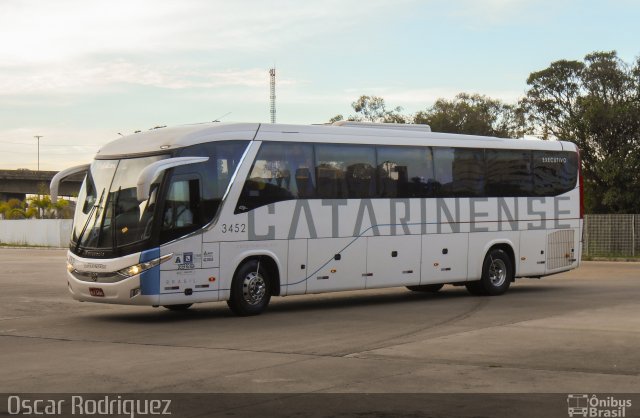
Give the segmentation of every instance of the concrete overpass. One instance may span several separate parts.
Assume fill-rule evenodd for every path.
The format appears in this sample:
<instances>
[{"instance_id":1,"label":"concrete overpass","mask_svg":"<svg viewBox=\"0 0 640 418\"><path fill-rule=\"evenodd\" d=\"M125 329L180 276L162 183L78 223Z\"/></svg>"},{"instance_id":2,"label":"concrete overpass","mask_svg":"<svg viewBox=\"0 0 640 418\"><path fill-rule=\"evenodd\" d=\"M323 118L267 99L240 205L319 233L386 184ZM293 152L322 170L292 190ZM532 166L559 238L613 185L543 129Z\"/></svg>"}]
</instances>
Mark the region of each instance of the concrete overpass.
<instances>
[{"instance_id":1,"label":"concrete overpass","mask_svg":"<svg viewBox=\"0 0 640 418\"><path fill-rule=\"evenodd\" d=\"M35 194L42 193L49 194L49 183L57 171L35 171L23 169L17 170L0 170L0 202L12 198L24 199L27 194ZM66 179L60 184L59 196L76 196L84 178L84 174L72 176Z\"/></svg>"}]
</instances>

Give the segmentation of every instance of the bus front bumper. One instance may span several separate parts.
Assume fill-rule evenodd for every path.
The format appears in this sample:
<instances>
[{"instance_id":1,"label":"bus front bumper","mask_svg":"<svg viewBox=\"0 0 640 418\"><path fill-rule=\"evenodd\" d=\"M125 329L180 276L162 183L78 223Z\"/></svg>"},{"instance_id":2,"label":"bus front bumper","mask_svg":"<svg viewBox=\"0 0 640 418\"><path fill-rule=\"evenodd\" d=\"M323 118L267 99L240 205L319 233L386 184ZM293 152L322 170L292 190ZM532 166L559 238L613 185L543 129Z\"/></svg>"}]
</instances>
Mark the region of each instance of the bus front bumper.
<instances>
[{"instance_id":1,"label":"bus front bumper","mask_svg":"<svg viewBox=\"0 0 640 418\"><path fill-rule=\"evenodd\" d=\"M71 273L67 273L68 277L68 289L74 299L84 302L89 302L132 305L154 306L159 304L159 295L144 295L141 293L140 274L114 283L106 283L82 281L74 277Z\"/></svg>"}]
</instances>

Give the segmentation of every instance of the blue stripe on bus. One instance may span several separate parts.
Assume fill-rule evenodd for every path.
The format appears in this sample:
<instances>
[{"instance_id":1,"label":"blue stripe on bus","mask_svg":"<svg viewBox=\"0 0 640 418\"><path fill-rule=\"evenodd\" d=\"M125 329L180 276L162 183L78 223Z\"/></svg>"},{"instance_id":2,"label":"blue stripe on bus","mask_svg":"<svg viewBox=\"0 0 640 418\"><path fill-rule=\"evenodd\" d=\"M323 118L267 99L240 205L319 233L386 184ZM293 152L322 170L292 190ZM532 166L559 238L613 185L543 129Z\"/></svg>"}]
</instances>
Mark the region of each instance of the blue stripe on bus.
<instances>
[{"instance_id":1,"label":"blue stripe on bus","mask_svg":"<svg viewBox=\"0 0 640 418\"><path fill-rule=\"evenodd\" d=\"M142 295L156 295L160 294L160 266L158 265L145 271L140 274L140 287ZM160 257L160 248L154 248L154 249L143 251L140 256L140 263L156 259Z\"/></svg>"}]
</instances>

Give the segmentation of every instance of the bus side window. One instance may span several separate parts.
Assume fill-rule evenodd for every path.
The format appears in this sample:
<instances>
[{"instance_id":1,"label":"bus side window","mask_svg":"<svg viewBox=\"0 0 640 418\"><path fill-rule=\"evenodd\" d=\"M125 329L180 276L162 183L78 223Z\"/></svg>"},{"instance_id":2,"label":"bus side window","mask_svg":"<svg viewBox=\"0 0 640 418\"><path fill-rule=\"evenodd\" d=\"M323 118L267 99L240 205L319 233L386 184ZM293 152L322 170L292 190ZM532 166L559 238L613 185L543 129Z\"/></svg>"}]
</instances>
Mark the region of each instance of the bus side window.
<instances>
[{"instance_id":1,"label":"bus side window","mask_svg":"<svg viewBox=\"0 0 640 418\"><path fill-rule=\"evenodd\" d=\"M375 147L366 145L336 144L315 144L316 170L318 182L317 187L317 194L319 198L333 199L342 198L372 198L377 197Z\"/></svg>"},{"instance_id":2,"label":"bus side window","mask_svg":"<svg viewBox=\"0 0 640 418\"><path fill-rule=\"evenodd\" d=\"M440 197L449 197L453 196L453 171L454 149L451 148L433 147L435 179L439 186L437 196Z\"/></svg>"},{"instance_id":3,"label":"bus side window","mask_svg":"<svg viewBox=\"0 0 640 418\"><path fill-rule=\"evenodd\" d=\"M534 194L538 196L555 196L569 191L576 187L577 177L577 155L575 152L563 151L533 151Z\"/></svg>"},{"instance_id":4,"label":"bus side window","mask_svg":"<svg viewBox=\"0 0 640 418\"><path fill-rule=\"evenodd\" d=\"M234 213L239 213L276 202L297 199L315 197L315 181L311 168L313 164L313 149L311 144L276 142L264 142L259 150L248 177L245 181L242 192Z\"/></svg>"},{"instance_id":5,"label":"bus side window","mask_svg":"<svg viewBox=\"0 0 640 418\"><path fill-rule=\"evenodd\" d=\"M199 208L200 196L198 179L176 179L171 184L165 203L162 218L162 230L167 231L177 229L190 228L199 226L199 221L200 217Z\"/></svg>"},{"instance_id":6,"label":"bus side window","mask_svg":"<svg viewBox=\"0 0 640 418\"><path fill-rule=\"evenodd\" d=\"M348 166L346 170L346 179L350 198L366 198L375 197L375 170L373 166L367 163L357 163Z\"/></svg>"},{"instance_id":7,"label":"bus side window","mask_svg":"<svg viewBox=\"0 0 640 418\"><path fill-rule=\"evenodd\" d=\"M486 153L487 181L486 188L487 197L506 197L529 196L533 194L533 180L531 158L531 151L488 149L487 148Z\"/></svg>"},{"instance_id":8,"label":"bus side window","mask_svg":"<svg viewBox=\"0 0 640 418\"><path fill-rule=\"evenodd\" d=\"M377 150L378 162L378 176L380 197L389 198L435 197L436 185L431 147L414 147L378 146Z\"/></svg>"},{"instance_id":9,"label":"bus side window","mask_svg":"<svg viewBox=\"0 0 640 418\"><path fill-rule=\"evenodd\" d=\"M247 141L222 141L197 144L182 149L177 152L176 156L180 157L187 156L201 156L210 158L207 162L194 165L177 167L173 170L175 175L182 176L197 176L200 180L201 211L203 215L202 224L210 222L217 212L223 196L229 184L232 173L236 170L243 152L246 148Z\"/></svg>"},{"instance_id":10,"label":"bus side window","mask_svg":"<svg viewBox=\"0 0 640 418\"><path fill-rule=\"evenodd\" d=\"M313 179L311 174L311 170L307 167L298 167L295 172L295 180L299 198L310 198L314 197L315 189Z\"/></svg>"},{"instance_id":11,"label":"bus side window","mask_svg":"<svg viewBox=\"0 0 640 418\"><path fill-rule=\"evenodd\" d=\"M453 195L461 197L482 197L485 193L485 172L484 149L456 148L454 153L453 170L453 176L454 186Z\"/></svg>"},{"instance_id":12,"label":"bus side window","mask_svg":"<svg viewBox=\"0 0 640 418\"><path fill-rule=\"evenodd\" d=\"M433 147L435 166L436 180L440 186L436 194L439 197L484 197L485 183L484 153L482 149Z\"/></svg>"}]
</instances>

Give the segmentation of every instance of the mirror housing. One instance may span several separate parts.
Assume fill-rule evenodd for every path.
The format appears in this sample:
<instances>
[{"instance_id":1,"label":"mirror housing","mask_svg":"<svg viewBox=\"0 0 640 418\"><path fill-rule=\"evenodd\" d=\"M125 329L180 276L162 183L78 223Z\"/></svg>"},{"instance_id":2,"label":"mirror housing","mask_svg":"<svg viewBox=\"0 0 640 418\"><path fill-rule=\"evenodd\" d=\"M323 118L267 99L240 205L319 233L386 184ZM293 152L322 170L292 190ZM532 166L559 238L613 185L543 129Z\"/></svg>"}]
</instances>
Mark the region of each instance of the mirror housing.
<instances>
[{"instance_id":1,"label":"mirror housing","mask_svg":"<svg viewBox=\"0 0 640 418\"><path fill-rule=\"evenodd\" d=\"M50 183L50 192L51 202L55 204L57 202L58 198L59 185L64 179L72 175L88 171L91 164L83 164L66 169L59 172L53 177Z\"/></svg>"},{"instance_id":2,"label":"mirror housing","mask_svg":"<svg viewBox=\"0 0 640 418\"><path fill-rule=\"evenodd\" d=\"M199 163L208 161L210 157L176 157L157 161L145 167L140 174L137 181L137 187L136 192L137 196L137 200L141 202L146 200L149 198L150 188L153 181L160 173L170 168L185 165Z\"/></svg>"}]
</instances>

